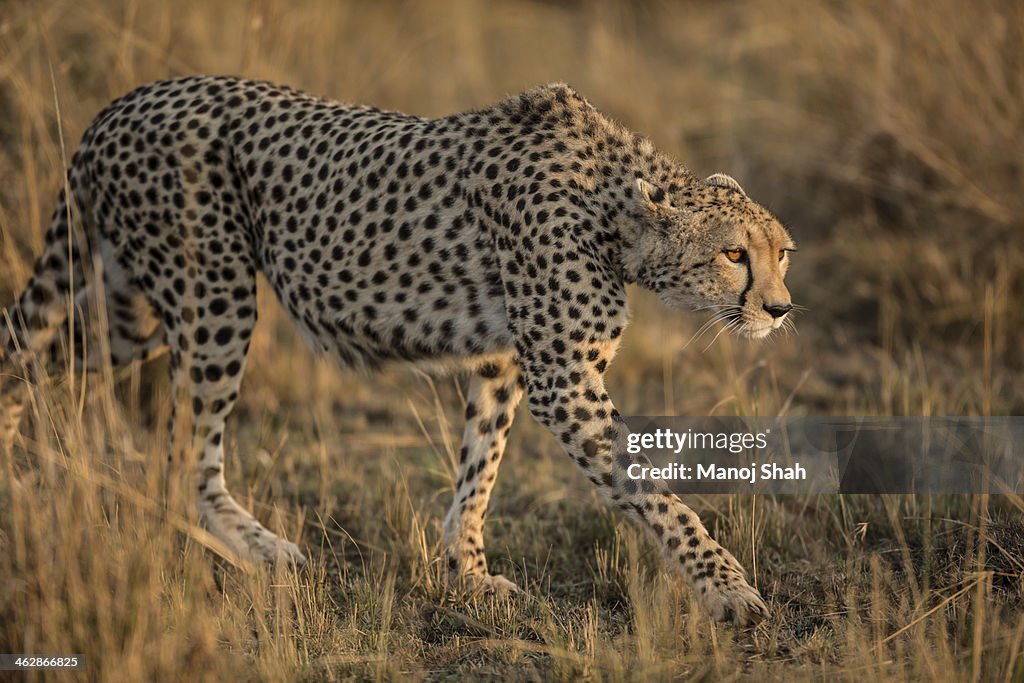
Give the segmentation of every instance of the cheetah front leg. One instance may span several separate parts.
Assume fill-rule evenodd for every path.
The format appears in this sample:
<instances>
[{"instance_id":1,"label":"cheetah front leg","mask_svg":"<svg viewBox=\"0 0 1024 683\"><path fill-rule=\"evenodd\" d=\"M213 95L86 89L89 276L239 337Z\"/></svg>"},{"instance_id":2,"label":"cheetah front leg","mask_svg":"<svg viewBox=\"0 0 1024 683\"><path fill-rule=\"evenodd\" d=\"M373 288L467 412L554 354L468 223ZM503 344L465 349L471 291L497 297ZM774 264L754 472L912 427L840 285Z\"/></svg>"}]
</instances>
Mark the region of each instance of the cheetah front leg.
<instances>
[{"instance_id":1,"label":"cheetah front leg","mask_svg":"<svg viewBox=\"0 0 1024 683\"><path fill-rule=\"evenodd\" d=\"M554 434L598 489L606 503L625 513L656 538L670 567L682 573L697 598L715 619L745 626L756 624L766 616L767 609L759 593L747 582L743 568L733 556L712 538L693 511L659 482L632 479L627 476L628 466L634 462L645 463L645 457L629 455L624 448L628 431L605 391L602 374L615 350L611 343L580 344L565 347L572 350L566 355L576 361L565 366L543 364L525 368L531 413Z\"/></svg>"},{"instance_id":2,"label":"cheetah front leg","mask_svg":"<svg viewBox=\"0 0 1024 683\"><path fill-rule=\"evenodd\" d=\"M500 575L489 575L484 551L483 528L485 513L517 406L523 393L522 376L513 358L486 364L476 370L471 381L467 398L466 421L454 499L444 521L444 540L449 578L455 583L474 591L504 594L519 590L513 582Z\"/></svg>"}]
</instances>

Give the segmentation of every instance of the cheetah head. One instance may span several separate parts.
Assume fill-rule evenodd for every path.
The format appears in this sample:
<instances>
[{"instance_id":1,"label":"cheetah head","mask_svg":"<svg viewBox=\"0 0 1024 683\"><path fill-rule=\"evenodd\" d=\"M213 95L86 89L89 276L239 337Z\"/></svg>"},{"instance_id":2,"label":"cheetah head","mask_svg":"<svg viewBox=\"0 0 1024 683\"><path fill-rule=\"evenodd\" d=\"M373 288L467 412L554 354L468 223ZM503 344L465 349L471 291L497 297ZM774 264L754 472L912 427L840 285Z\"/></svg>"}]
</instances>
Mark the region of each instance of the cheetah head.
<instances>
[{"instance_id":1,"label":"cheetah head","mask_svg":"<svg viewBox=\"0 0 1024 683\"><path fill-rule=\"evenodd\" d=\"M723 174L715 174L703 181L695 181L681 187L671 186L668 191L642 179L636 181L640 204L638 221L623 261L628 278L655 292L668 307L712 311L733 333L753 338L765 337L785 324L793 305L784 281L795 244L781 223L765 209L751 200L735 180Z\"/></svg>"}]
</instances>

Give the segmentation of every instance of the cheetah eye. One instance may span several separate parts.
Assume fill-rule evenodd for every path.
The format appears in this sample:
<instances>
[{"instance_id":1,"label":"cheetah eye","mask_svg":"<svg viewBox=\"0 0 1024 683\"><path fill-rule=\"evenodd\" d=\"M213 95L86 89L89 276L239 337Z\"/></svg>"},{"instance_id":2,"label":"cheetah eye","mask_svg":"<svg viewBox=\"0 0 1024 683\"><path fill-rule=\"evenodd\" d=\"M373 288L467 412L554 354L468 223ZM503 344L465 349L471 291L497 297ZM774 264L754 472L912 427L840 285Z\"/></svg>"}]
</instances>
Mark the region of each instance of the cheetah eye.
<instances>
[{"instance_id":1,"label":"cheetah eye","mask_svg":"<svg viewBox=\"0 0 1024 683\"><path fill-rule=\"evenodd\" d=\"M746 252L741 249L728 249L724 251L726 256L731 262L736 263L740 263L746 260Z\"/></svg>"}]
</instances>

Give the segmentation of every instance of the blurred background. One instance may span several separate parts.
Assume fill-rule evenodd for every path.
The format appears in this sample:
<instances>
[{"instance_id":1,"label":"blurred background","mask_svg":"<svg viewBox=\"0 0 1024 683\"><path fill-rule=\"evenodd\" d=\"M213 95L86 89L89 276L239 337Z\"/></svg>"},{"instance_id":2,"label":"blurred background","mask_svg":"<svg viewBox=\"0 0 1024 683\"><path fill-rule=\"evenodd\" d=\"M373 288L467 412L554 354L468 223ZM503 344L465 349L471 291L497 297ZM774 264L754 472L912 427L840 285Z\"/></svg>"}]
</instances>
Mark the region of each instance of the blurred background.
<instances>
[{"instance_id":1,"label":"blurred background","mask_svg":"<svg viewBox=\"0 0 1024 683\"><path fill-rule=\"evenodd\" d=\"M799 245L788 280L794 301L810 309L796 319L799 333L759 343L696 334L703 317L664 313L651 295L633 292L633 325L607 378L611 394L624 414L839 414L971 415L1024 414L1024 4L1012 0L692 2L267 0L0 0L0 302L10 302L27 280L61 181L61 170L93 116L110 100L149 80L189 74L232 74L277 81L324 96L432 117L483 106L541 83L566 80L608 115L644 134L699 175L728 172L789 228ZM20 451L7 463L9 487L0 486L0 543L22 544L0 564L0 579L20 588L0 593L1 650L56 637L121 652L140 677L217 671L213 657L226 649L247 654L251 676L284 679L339 648L359 675L417 671L535 670L529 650L464 653L459 637L511 637L552 644L544 626L522 634L529 619L482 611L453 616L420 594L448 495L460 427L462 384L397 370L369 379L312 357L266 289L230 447L256 457L231 457L227 477L264 520L273 517L307 545L338 543L318 566L330 588L309 589L302 577L289 579L299 626L272 608L281 597L265 582L247 588L266 609L262 646L247 641L251 617L178 595L163 606L147 603L152 586L108 566L116 579L81 578L73 567L98 562L100 550L169 590L206 574L195 556L167 579L152 558L173 558L147 508L127 492L95 482L96 461L148 492L147 458L160 458L162 440L137 426L161 426L167 382L158 371L93 385L97 395L41 390ZM854 663L881 676L1020 675L1022 538L1019 522L997 538L988 500L854 499L731 500L711 525L754 574L785 623L740 657L716 640L709 651L666 615L681 600L656 590L645 613L630 576L652 570L650 548L602 535L615 527L560 451L522 412L488 529L498 570L529 575L556 598L539 622L571 637L546 653L541 675L572 673L739 674L753 666L772 677ZM110 583L135 596L133 615L68 606L45 587ZM206 624L209 637L127 636L139 614L156 623ZM71 570L47 565L45 533L65 519ZM67 452L81 454L84 481L31 474L41 461L57 468ZM430 665L394 644L411 640L440 647ZM110 525L112 500L138 516ZM593 610L577 580L599 579ZM117 677L117 669L93 669L94 678ZM126 537L148 554L125 554ZM998 651L989 671L975 661ZM77 507L60 506L69 486Z\"/></svg>"}]
</instances>

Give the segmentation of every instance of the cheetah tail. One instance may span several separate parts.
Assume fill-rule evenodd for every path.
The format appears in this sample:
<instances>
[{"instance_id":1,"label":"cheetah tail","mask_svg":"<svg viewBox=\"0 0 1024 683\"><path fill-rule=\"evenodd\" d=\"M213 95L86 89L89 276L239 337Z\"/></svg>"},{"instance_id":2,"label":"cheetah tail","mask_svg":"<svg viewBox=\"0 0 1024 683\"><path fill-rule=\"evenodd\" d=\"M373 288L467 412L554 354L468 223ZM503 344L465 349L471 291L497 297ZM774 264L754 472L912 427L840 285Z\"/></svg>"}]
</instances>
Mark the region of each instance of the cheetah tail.
<instances>
[{"instance_id":1,"label":"cheetah tail","mask_svg":"<svg viewBox=\"0 0 1024 683\"><path fill-rule=\"evenodd\" d=\"M70 301L85 291L86 281L77 241L71 234L69 208L62 189L45 238L44 251L35 264L32 276L18 300L5 310L0 311L0 363L6 368L20 359L29 357L46 349L60 328L67 321Z\"/></svg>"}]
</instances>

